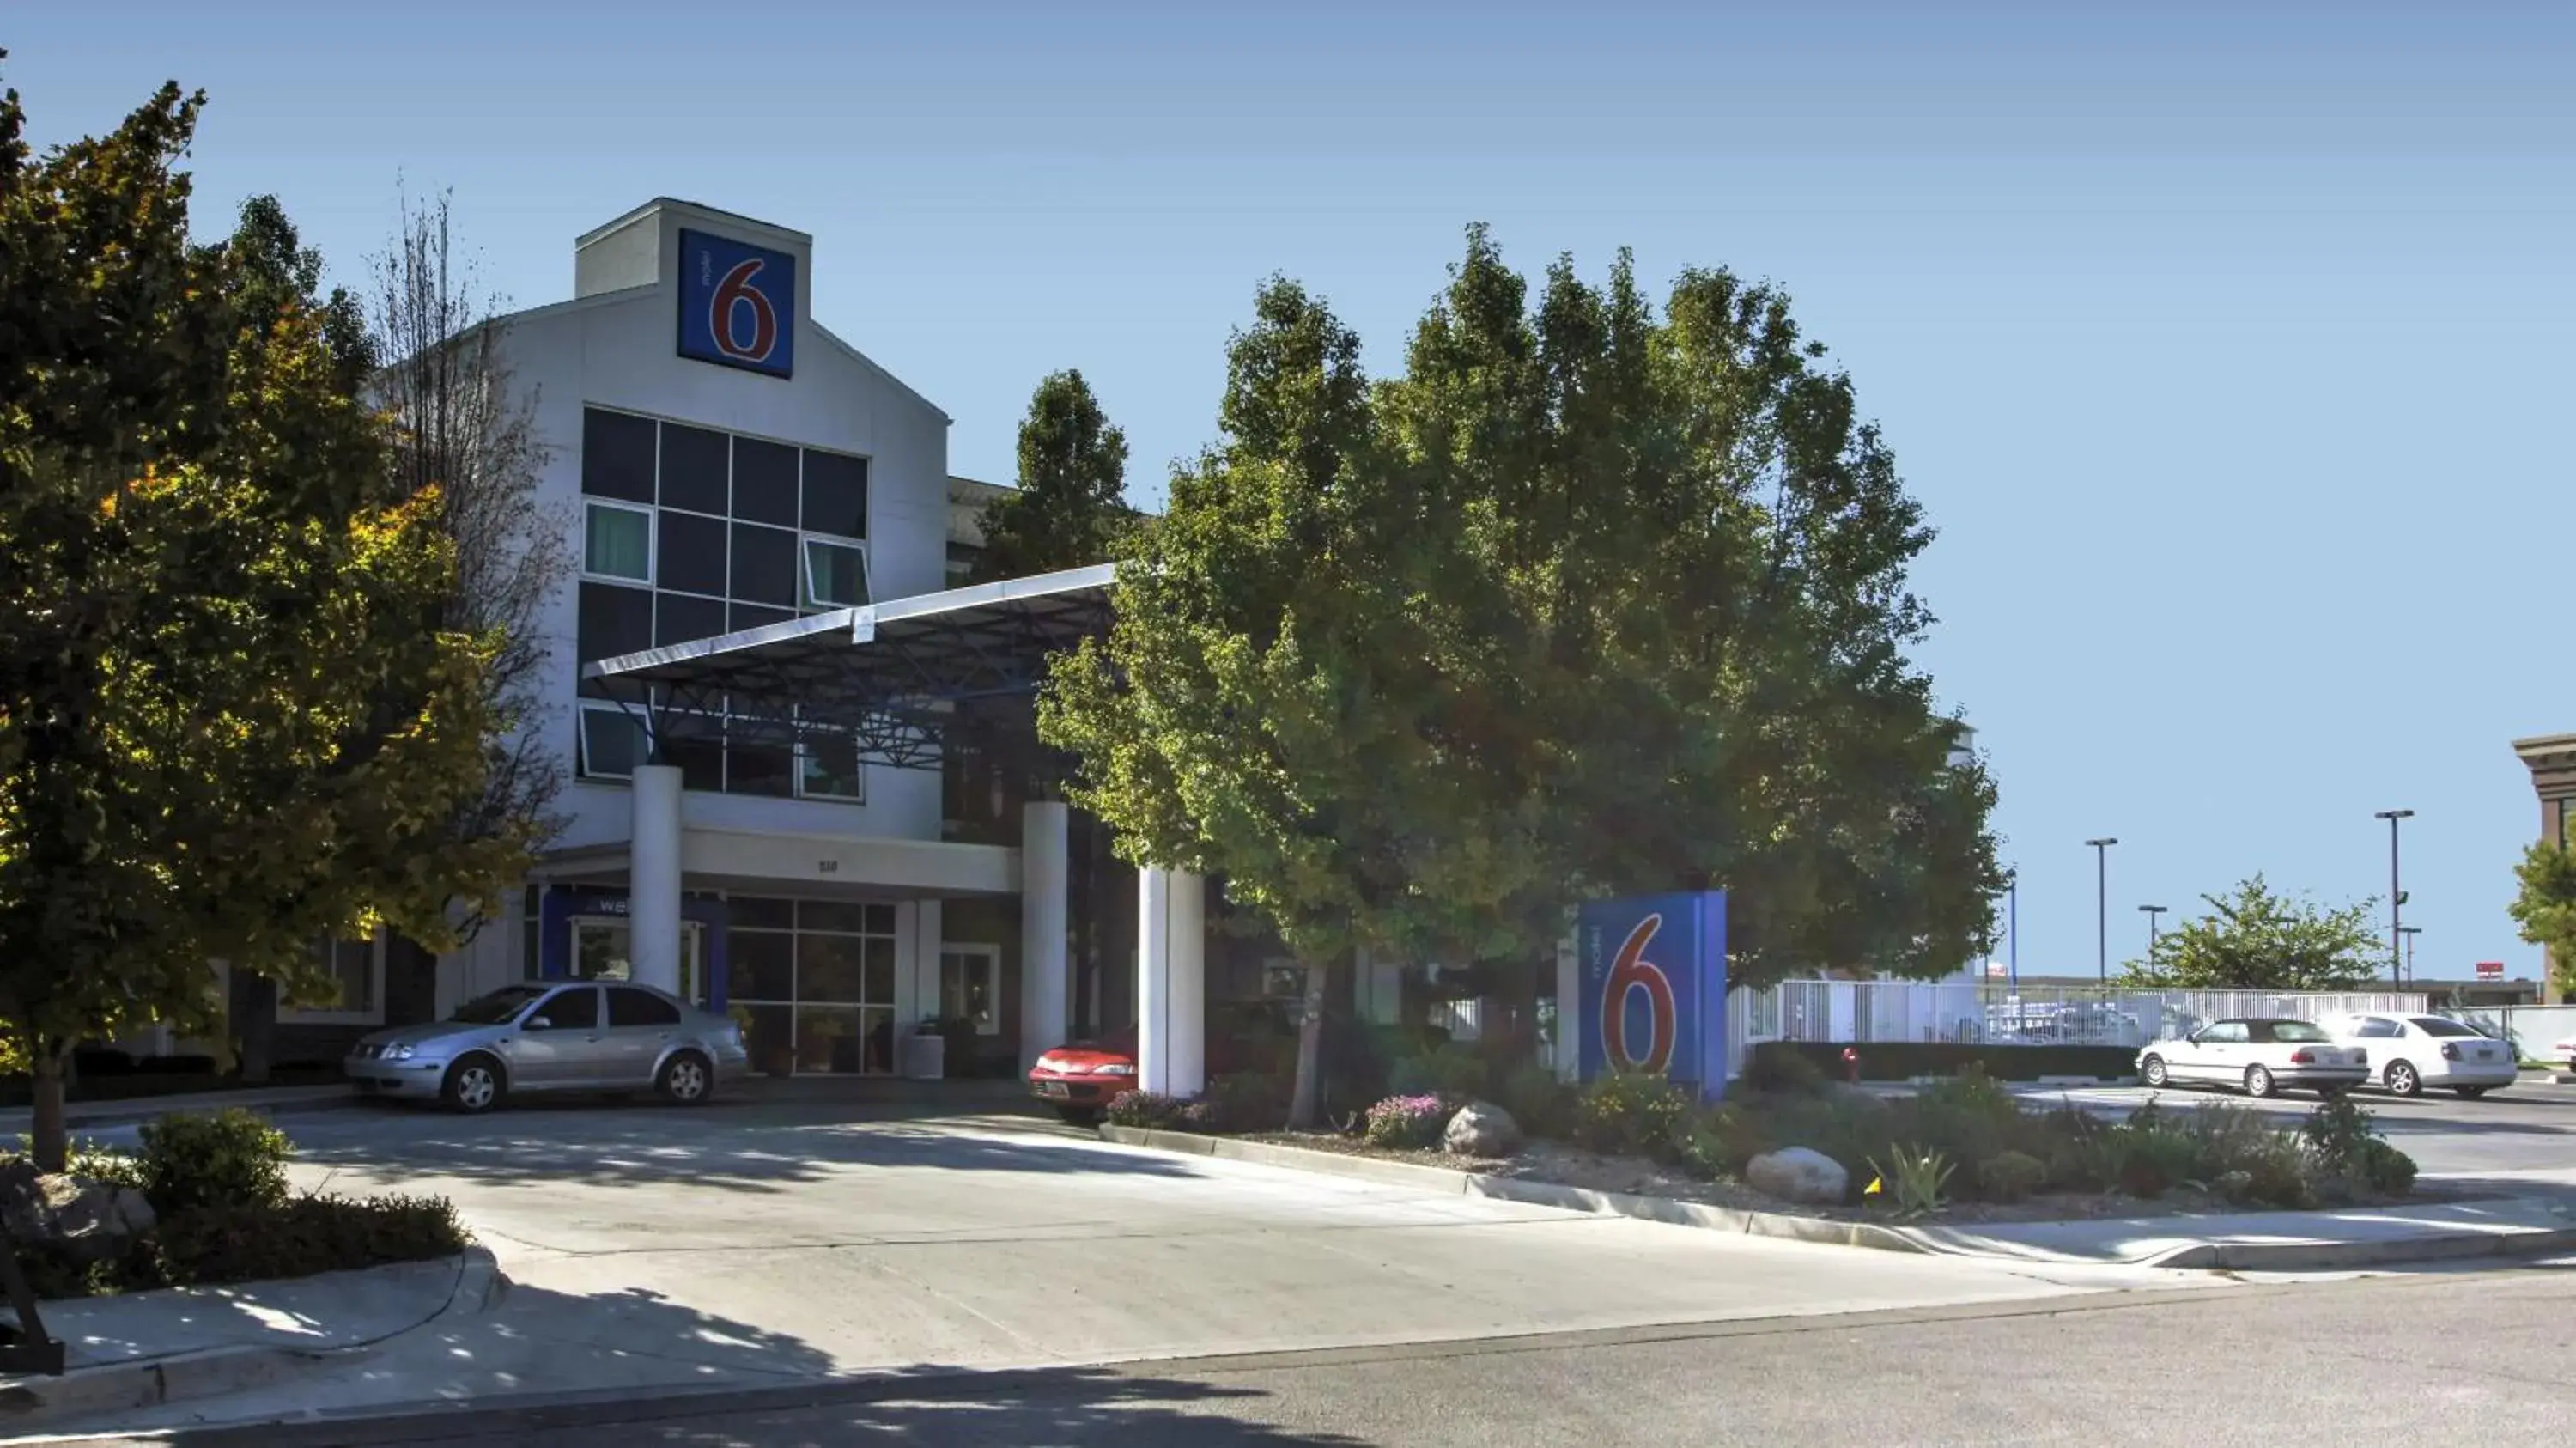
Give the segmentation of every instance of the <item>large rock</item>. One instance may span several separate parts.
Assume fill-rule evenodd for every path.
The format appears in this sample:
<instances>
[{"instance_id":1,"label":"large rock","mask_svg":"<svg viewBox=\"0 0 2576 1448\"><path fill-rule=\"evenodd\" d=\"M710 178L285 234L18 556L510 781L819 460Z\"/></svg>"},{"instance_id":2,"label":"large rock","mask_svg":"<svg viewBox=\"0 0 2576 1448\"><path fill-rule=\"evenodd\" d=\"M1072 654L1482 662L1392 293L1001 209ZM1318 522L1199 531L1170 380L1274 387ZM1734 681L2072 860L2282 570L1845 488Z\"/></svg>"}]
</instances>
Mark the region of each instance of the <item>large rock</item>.
<instances>
[{"instance_id":1,"label":"large rock","mask_svg":"<svg viewBox=\"0 0 2576 1448\"><path fill-rule=\"evenodd\" d=\"M65 1174L42 1174L24 1157L0 1161L0 1225L15 1242L61 1251L82 1262L109 1260L121 1257L156 1225L156 1214L140 1191Z\"/></svg>"},{"instance_id":2,"label":"large rock","mask_svg":"<svg viewBox=\"0 0 2576 1448\"><path fill-rule=\"evenodd\" d=\"M1748 1183L1760 1191L1787 1201L1809 1204L1838 1204L1845 1200L1848 1188L1848 1174L1838 1162L1820 1152L1802 1147L1793 1147L1752 1157L1745 1172Z\"/></svg>"},{"instance_id":3,"label":"large rock","mask_svg":"<svg viewBox=\"0 0 2576 1448\"><path fill-rule=\"evenodd\" d=\"M1508 1156L1518 1151L1523 1142L1523 1133L1514 1118L1501 1107L1483 1102L1471 1102L1452 1115L1444 1133L1444 1148L1451 1154L1486 1158Z\"/></svg>"}]
</instances>

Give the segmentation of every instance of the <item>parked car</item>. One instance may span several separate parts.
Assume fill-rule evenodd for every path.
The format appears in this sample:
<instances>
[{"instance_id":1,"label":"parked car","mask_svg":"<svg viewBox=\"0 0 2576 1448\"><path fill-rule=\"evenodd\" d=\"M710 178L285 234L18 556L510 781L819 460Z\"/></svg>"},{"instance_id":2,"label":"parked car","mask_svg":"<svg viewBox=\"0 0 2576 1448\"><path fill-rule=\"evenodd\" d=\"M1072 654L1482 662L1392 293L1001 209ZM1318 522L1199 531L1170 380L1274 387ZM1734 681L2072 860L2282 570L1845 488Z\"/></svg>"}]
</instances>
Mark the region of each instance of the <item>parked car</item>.
<instances>
[{"instance_id":1,"label":"parked car","mask_svg":"<svg viewBox=\"0 0 2576 1448\"><path fill-rule=\"evenodd\" d=\"M1137 1074L1137 1043L1133 1031L1107 1042L1071 1042L1042 1052L1027 1075L1033 1095L1052 1106L1063 1120L1076 1125L1092 1125L1101 1120L1111 1099L1135 1087Z\"/></svg>"},{"instance_id":2,"label":"parked car","mask_svg":"<svg viewBox=\"0 0 2576 1448\"><path fill-rule=\"evenodd\" d=\"M2417 1096L2427 1085L2447 1088L2466 1099L2518 1080L2519 1068L2513 1045L2490 1037L2466 1023L2439 1016L2413 1016L2388 1013L2361 1013L2334 1018L2327 1026L2336 1040L2366 1050L2374 1081L2399 1096Z\"/></svg>"},{"instance_id":3,"label":"parked car","mask_svg":"<svg viewBox=\"0 0 2576 1448\"><path fill-rule=\"evenodd\" d=\"M539 982L504 987L467 1003L445 1022L385 1029L362 1037L342 1063L344 1071L363 1093L399 1098L435 1099L467 1114L488 1111L510 1096L557 1091L654 1091L678 1105L702 1104L722 1084L748 1075L749 1057L739 1024L654 988L627 982L583 982L556 985Z\"/></svg>"},{"instance_id":4,"label":"parked car","mask_svg":"<svg viewBox=\"0 0 2576 1448\"><path fill-rule=\"evenodd\" d=\"M2576 1035L2572 1035L2552 1044L2541 1059L2562 1063L2572 1072L2576 1072Z\"/></svg>"},{"instance_id":5,"label":"parked car","mask_svg":"<svg viewBox=\"0 0 2576 1448\"><path fill-rule=\"evenodd\" d=\"M2314 1023L2298 1019L2236 1018L2212 1021L2184 1036L2159 1039L2141 1049L2138 1059L2140 1078L2150 1087L2184 1084L2231 1085L2257 1097L2273 1097L2281 1086L2313 1088L2323 1095L2334 1095L2368 1080L2368 1067L2362 1050L2335 1044L2327 1031Z\"/></svg>"}]
</instances>

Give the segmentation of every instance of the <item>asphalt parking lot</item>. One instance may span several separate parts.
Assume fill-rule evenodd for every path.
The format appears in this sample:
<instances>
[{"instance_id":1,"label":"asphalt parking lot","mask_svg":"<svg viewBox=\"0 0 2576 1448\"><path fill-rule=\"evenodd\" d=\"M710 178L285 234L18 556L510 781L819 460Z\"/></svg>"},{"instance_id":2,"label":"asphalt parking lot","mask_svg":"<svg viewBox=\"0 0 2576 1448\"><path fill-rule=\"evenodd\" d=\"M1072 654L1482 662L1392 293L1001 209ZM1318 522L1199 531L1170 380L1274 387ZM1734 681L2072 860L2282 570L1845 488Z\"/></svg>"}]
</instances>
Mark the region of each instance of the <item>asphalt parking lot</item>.
<instances>
[{"instance_id":1,"label":"asphalt parking lot","mask_svg":"<svg viewBox=\"0 0 2576 1448\"><path fill-rule=\"evenodd\" d=\"M2576 1193L2576 1088L2528 1078L2472 1101L2433 1091L2406 1099L2373 1088L2354 1092L2354 1100L2371 1112L2386 1135L2414 1158L2427 1176L2466 1177L2562 1186ZM2175 1109L2210 1101L2228 1101L2256 1109L2286 1125L2293 1125L2319 1104L2313 1093L2295 1092L2261 1102L2224 1090L2169 1087L2160 1092L2143 1087L2071 1088L2064 1098L2105 1115L2121 1115L2153 1099ZM2059 1093L2033 1091L2033 1098L2044 1100Z\"/></svg>"}]
</instances>

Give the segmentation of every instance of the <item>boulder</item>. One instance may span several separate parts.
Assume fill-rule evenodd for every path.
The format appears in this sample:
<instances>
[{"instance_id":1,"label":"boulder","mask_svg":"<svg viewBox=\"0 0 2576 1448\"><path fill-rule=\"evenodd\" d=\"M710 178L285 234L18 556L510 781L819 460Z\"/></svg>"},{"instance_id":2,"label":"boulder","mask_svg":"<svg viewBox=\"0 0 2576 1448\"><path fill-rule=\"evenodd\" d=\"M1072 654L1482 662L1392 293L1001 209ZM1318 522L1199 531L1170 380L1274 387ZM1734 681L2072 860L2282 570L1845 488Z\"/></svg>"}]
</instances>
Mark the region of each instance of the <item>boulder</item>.
<instances>
[{"instance_id":1,"label":"boulder","mask_svg":"<svg viewBox=\"0 0 2576 1448\"><path fill-rule=\"evenodd\" d=\"M0 1163L0 1225L16 1243L60 1251L77 1261L92 1262L120 1258L156 1225L156 1213L141 1193L135 1189L64 1174L42 1174L23 1156Z\"/></svg>"},{"instance_id":2,"label":"boulder","mask_svg":"<svg viewBox=\"0 0 2576 1448\"><path fill-rule=\"evenodd\" d=\"M1789 1202L1824 1205L1844 1202L1848 1188L1848 1174L1838 1162L1820 1152L1802 1147L1791 1147L1753 1157L1746 1166L1746 1182L1762 1192Z\"/></svg>"},{"instance_id":3,"label":"boulder","mask_svg":"<svg viewBox=\"0 0 2576 1448\"><path fill-rule=\"evenodd\" d=\"M1453 1114L1444 1132L1443 1141L1446 1152L1458 1155L1490 1158L1508 1156L1518 1151L1523 1142L1523 1133L1514 1118L1501 1107L1486 1102L1471 1102Z\"/></svg>"}]
</instances>

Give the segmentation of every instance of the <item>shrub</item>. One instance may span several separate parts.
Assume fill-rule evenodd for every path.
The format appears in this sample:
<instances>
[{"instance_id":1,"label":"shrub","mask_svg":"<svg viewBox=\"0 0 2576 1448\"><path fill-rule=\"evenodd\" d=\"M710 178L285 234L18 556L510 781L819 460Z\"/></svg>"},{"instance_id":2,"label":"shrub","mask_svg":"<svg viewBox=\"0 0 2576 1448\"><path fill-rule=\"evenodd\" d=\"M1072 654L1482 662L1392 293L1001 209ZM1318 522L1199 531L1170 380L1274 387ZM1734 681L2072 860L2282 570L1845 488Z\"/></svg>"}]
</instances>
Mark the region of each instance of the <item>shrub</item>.
<instances>
[{"instance_id":1,"label":"shrub","mask_svg":"<svg viewBox=\"0 0 2576 1448\"><path fill-rule=\"evenodd\" d=\"M1516 1067L1502 1081L1499 1104L1514 1117L1528 1137L1563 1136L1571 1127L1575 1092L1547 1066L1533 1063Z\"/></svg>"},{"instance_id":2,"label":"shrub","mask_svg":"<svg viewBox=\"0 0 2576 1448\"><path fill-rule=\"evenodd\" d=\"M1674 1160L1678 1153L1678 1129L1691 1112L1691 1100L1684 1090L1664 1078L1616 1072L1596 1079L1582 1094L1575 1109L1574 1136L1579 1145L1604 1153L1640 1155L1662 1161Z\"/></svg>"},{"instance_id":3,"label":"shrub","mask_svg":"<svg viewBox=\"0 0 2576 1448\"><path fill-rule=\"evenodd\" d=\"M289 1190L285 1167L292 1150L290 1140L263 1116L239 1107L211 1114L173 1114L160 1117L141 1126L143 1191L159 1215L165 1218L201 1207L275 1207L287 1200Z\"/></svg>"},{"instance_id":4,"label":"shrub","mask_svg":"<svg viewBox=\"0 0 2576 1448\"><path fill-rule=\"evenodd\" d=\"M1203 1098L1214 1129L1221 1132L1247 1132L1276 1130L1286 1121L1287 1092L1272 1074L1249 1071L1225 1074L1210 1081Z\"/></svg>"},{"instance_id":5,"label":"shrub","mask_svg":"<svg viewBox=\"0 0 2576 1448\"><path fill-rule=\"evenodd\" d=\"M1944 1205L1943 1190L1956 1167L1939 1152L1908 1151L1900 1147L1889 1153L1890 1166L1882 1169L1874 1159L1869 1165L1873 1175L1880 1179L1902 1213L1912 1216L1927 1215Z\"/></svg>"},{"instance_id":6,"label":"shrub","mask_svg":"<svg viewBox=\"0 0 2576 1448\"><path fill-rule=\"evenodd\" d=\"M2047 1165L2036 1157L2018 1150L2006 1150L1980 1164L1977 1170L1978 1195L1987 1200L2002 1202L2018 1201L2029 1196L2043 1185L2047 1176Z\"/></svg>"},{"instance_id":7,"label":"shrub","mask_svg":"<svg viewBox=\"0 0 2576 1448\"><path fill-rule=\"evenodd\" d=\"M1363 1135L1370 1144L1390 1148L1425 1149L1439 1145L1452 1110L1440 1096L1425 1094L1391 1096L1373 1105L1367 1112Z\"/></svg>"},{"instance_id":8,"label":"shrub","mask_svg":"<svg viewBox=\"0 0 2576 1448\"><path fill-rule=\"evenodd\" d=\"M1188 1103L1182 1098L1163 1093L1141 1090L1131 1090L1117 1094L1107 1105L1106 1114L1108 1121L1122 1126L1151 1129L1173 1129L1179 1125L1183 1109Z\"/></svg>"},{"instance_id":9,"label":"shrub","mask_svg":"<svg viewBox=\"0 0 2576 1448\"><path fill-rule=\"evenodd\" d=\"M114 1186L145 1191L149 1200L149 1194L144 1163L133 1155L91 1140L82 1139L70 1143L66 1156L65 1174ZM32 1143L21 1137L21 1153L32 1152Z\"/></svg>"},{"instance_id":10,"label":"shrub","mask_svg":"<svg viewBox=\"0 0 2576 1448\"><path fill-rule=\"evenodd\" d=\"M2411 1190L2418 1171L2417 1164L2410 1155L2384 1140L2375 1138L2366 1145L2359 1178L2373 1191L2385 1195L2401 1195Z\"/></svg>"},{"instance_id":11,"label":"shrub","mask_svg":"<svg viewBox=\"0 0 2576 1448\"><path fill-rule=\"evenodd\" d=\"M164 1219L156 1234L155 1263L162 1283L181 1286L291 1277L447 1256L463 1250L469 1239L451 1204L444 1198L391 1195L360 1199L308 1195L273 1204L229 1204L196 1207Z\"/></svg>"},{"instance_id":12,"label":"shrub","mask_svg":"<svg viewBox=\"0 0 2576 1448\"><path fill-rule=\"evenodd\" d=\"M1997 1079L2029 1082L2052 1076L2121 1079L2135 1075L2136 1047L2108 1046L1997 1044L1941 1042L1887 1042L1862 1044L1857 1047L1861 1078L1872 1081L1901 1081L1949 1074L1976 1063ZM1761 1088L1761 1073L1782 1069L1774 1058L1800 1056L1817 1077L1840 1080L1845 1074L1841 1043L1767 1041L1756 1045L1746 1066L1746 1077Z\"/></svg>"},{"instance_id":13,"label":"shrub","mask_svg":"<svg viewBox=\"0 0 2576 1448\"><path fill-rule=\"evenodd\" d=\"M1832 1079L1813 1057L1797 1049L1776 1049L1788 1043L1765 1043L1755 1046L1742 1078L1756 1091L1793 1094L1819 1091Z\"/></svg>"},{"instance_id":14,"label":"shrub","mask_svg":"<svg viewBox=\"0 0 2576 1448\"><path fill-rule=\"evenodd\" d=\"M1393 1061L1388 1073L1389 1092L1401 1096L1438 1095L1464 1099L1485 1095L1490 1075L1486 1061L1464 1047L1443 1043Z\"/></svg>"}]
</instances>

